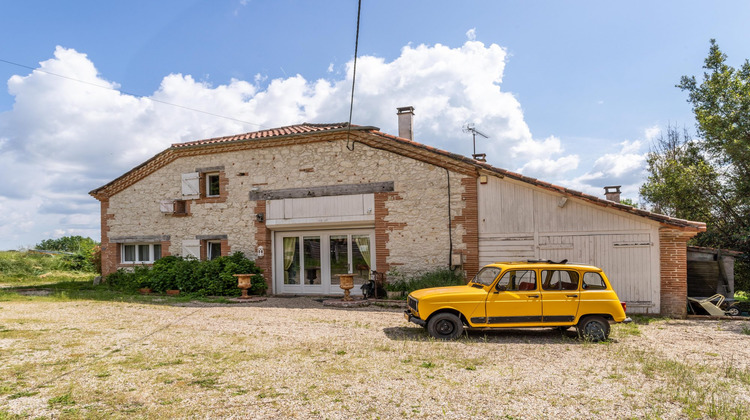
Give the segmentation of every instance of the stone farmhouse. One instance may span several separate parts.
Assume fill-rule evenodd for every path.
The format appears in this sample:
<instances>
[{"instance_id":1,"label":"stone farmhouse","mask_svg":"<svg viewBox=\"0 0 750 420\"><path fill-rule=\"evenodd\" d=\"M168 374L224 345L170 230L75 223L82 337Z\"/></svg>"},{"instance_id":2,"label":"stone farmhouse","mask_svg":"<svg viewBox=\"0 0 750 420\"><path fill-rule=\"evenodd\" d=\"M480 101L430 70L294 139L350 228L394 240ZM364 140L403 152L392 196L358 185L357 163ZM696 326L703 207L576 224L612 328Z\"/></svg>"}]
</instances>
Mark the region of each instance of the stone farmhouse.
<instances>
[{"instance_id":1,"label":"stone farmhouse","mask_svg":"<svg viewBox=\"0 0 750 420\"><path fill-rule=\"evenodd\" d=\"M706 228L704 223L671 218L618 203L619 194L603 199L494 167L482 161L439 150L411 140L413 107L399 108L399 137L383 133L376 127L339 124L302 124L224 137L175 144L111 182L89 193L101 202L102 268L104 276L124 267L151 263L162 256L179 255L207 259L240 251L260 265L272 294L341 294L336 274L355 273L355 284L366 281L370 271L411 273L450 267L462 270L469 279L487 262L550 259L594 264L604 269L630 313L657 313L684 317L686 310L687 282L686 241Z\"/></svg>"}]
</instances>

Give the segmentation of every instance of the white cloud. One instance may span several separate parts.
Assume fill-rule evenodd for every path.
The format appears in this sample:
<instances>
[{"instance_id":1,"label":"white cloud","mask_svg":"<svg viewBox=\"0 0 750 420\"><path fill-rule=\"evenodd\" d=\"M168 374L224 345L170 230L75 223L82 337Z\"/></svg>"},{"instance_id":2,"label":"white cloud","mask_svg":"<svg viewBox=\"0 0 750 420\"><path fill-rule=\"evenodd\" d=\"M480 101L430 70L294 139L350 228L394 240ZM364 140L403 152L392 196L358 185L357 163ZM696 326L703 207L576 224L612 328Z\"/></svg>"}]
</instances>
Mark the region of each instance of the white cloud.
<instances>
[{"instance_id":1,"label":"white cloud","mask_svg":"<svg viewBox=\"0 0 750 420\"><path fill-rule=\"evenodd\" d=\"M661 130L658 125L654 125L654 126L646 128L644 131L645 140L649 142L649 143L653 142L654 138L655 140L661 132Z\"/></svg>"},{"instance_id":2,"label":"white cloud","mask_svg":"<svg viewBox=\"0 0 750 420\"><path fill-rule=\"evenodd\" d=\"M235 80L215 86L184 74L165 75L158 89L149 97L135 97L112 90L118 83L105 79L85 54L58 46L52 58L41 63L38 69L87 82L82 83L38 71L9 78L8 90L15 98L13 109L0 114L0 179L0 249L32 243L63 232L88 232L97 237L98 205L86 192L101 186L174 143L305 122L339 122L348 120L352 67L351 60L342 79L307 80L302 74L270 80L258 73L251 81ZM416 108L414 140L464 155L472 153L471 136L460 129L470 122L491 138L477 138L477 153L487 153L489 163L506 168L519 168L541 177L558 176L579 166L578 155L565 155L561 140L553 136L541 140L533 139L516 96L501 89L508 52L498 45L477 42L474 29L467 32L468 41L456 49L441 44L403 47L400 56L390 62L375 56L359 57L353 123L379 126L384 132L397 133L395 108L410 105ZM187 109L186 107L231 118L221 118ZM596 163L603 168L624 162Z\"/></svg>"},{"instance_id":3,"label":"white cloud","mask_svg":"<svg viewBox=\"0 0 750 420\"><path fill-rule=\"evenodd\" d=\"M569 155L554 159L533 159L528 162L522 167L517 170L519 172L527 176L549 180L558 179L564 174L577 169L579 164L580 158L576 155Z\"/></svg>"},{"instance_id":4,"label":"white cloud","mask_svg":"<svg viewBox=\"0 0 750 420\"><path fill-rule=\"evenodd\" d=\"M469 41L475 41L476 39L476 28L471 28L466 32L466 36Z\"/></svg>"},{"instance_id":5,"label":"white cloud","mask_svg":"<svg viewBox=\"0 0 750 420\"><path fill-rule=\"evenodd\" d=\"M622 186L623 195L635 199L638 195L638 189L644 177L645 169L646 153L642 151L643 146L641 141L625 141L618 144L620 148L616 153L608 153L596 159L592 168L586 173L572 180L561 181L567 186L597 196L603 196L603 187L617 185Z\"/></svg>"}]
</instances>

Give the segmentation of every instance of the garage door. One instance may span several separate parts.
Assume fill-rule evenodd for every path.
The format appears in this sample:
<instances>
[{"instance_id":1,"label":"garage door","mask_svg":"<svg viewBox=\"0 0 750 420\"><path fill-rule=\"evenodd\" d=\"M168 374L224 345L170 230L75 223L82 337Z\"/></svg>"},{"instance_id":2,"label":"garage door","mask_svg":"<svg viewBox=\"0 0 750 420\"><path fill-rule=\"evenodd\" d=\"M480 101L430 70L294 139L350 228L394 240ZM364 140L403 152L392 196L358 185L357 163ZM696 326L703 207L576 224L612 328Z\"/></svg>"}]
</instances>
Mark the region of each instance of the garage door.
<instances>
[{"instance_id":1,"label":"garage door","mask_svg":"<svg viewBox=\"0 0 750 420\"><path fill-rule=\"evenodd\" d=\"M659 305L659 277L653 275L653 265L659 261L652 261L653 244L649 233L636 234L567 235L539 236L539 254L542 259L560 260L565 259L571 262L590 264L600 267L605 271L620 299L628 303L629 312L657 312Z\"/></svg>"}]
</instances>

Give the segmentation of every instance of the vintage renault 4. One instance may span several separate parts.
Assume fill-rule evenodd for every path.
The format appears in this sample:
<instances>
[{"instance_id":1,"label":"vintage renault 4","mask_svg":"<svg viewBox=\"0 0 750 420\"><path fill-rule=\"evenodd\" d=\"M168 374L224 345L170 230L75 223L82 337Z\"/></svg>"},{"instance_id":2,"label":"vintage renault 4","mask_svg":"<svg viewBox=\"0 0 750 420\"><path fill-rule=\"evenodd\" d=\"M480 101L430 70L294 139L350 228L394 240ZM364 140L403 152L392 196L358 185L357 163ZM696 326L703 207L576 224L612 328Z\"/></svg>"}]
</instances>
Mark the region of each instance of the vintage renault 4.
<instances>
[{"instance_id":1,"label":"vintage renault 4","mask_svg":"<svg viewBox=\"0 0 750 420\"><path fill-rule=\"evenodd\" d=\"M467 285L423 289L412 292L408 297L408 308L404 314L407 320L424 327L433 337L444 340L455 339L463 333L464 327L477 328L577 327L579 336L592 341L607 340L610 330L609 322L632 322L625 314L626 304L620 301L603 271L591 265L569 264L565 260L560 262L540 261L497 263L484 266Z\"/></svg>"}]
</instances>

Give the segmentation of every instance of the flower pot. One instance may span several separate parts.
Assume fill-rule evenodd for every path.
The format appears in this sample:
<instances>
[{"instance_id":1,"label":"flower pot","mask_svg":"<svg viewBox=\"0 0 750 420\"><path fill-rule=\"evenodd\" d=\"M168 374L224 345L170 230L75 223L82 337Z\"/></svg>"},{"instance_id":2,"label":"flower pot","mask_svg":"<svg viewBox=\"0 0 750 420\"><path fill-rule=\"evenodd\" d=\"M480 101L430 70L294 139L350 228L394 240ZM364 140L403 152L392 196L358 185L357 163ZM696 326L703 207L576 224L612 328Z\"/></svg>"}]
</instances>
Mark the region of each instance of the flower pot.
<instances>
[{"instance_id":1,"label":"flower pot","mask_svg":"<svg viewBox=\"0 0 750 420\"><path fill-rule=\"evenodd\" d=\"M150 294L152 290L152 289L149 288L148 287L144 288L141 288L138 290L140 294Z\"/></svg>"},{"instance_id":2,"label":"flower pot","mask_svg":"<svg viewBox=\"0 0 750 420\"><path fill-rule=\"evenodd\" d=\"M166 290L166 294L169 295L178 295L180 294L180 290Z\"/></svg>"}]
</instances>

